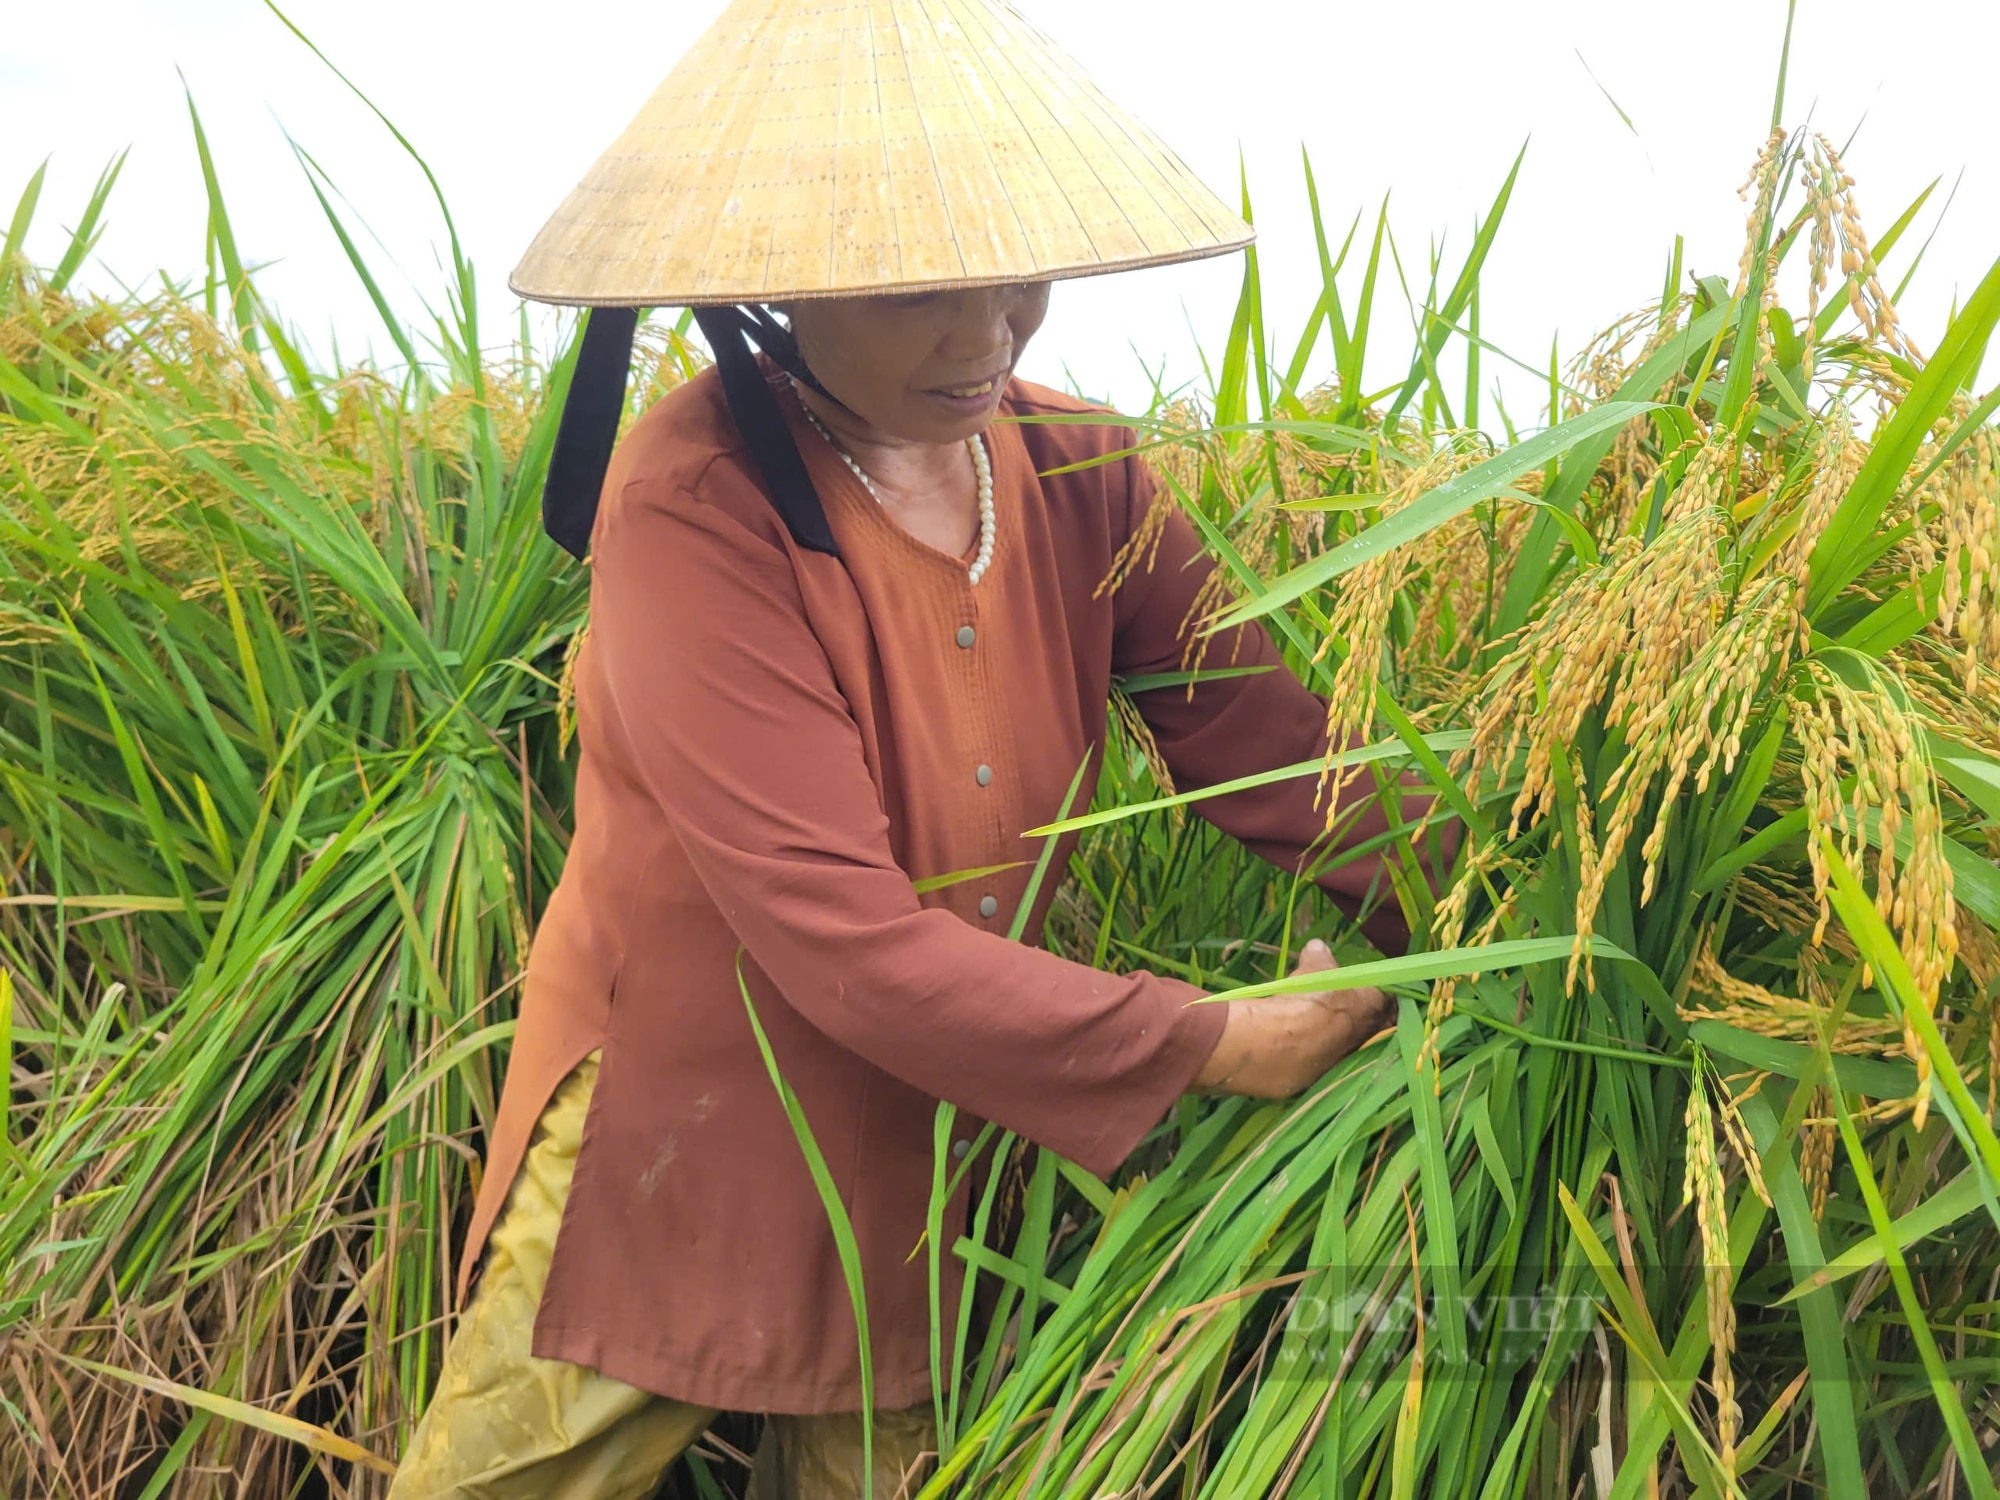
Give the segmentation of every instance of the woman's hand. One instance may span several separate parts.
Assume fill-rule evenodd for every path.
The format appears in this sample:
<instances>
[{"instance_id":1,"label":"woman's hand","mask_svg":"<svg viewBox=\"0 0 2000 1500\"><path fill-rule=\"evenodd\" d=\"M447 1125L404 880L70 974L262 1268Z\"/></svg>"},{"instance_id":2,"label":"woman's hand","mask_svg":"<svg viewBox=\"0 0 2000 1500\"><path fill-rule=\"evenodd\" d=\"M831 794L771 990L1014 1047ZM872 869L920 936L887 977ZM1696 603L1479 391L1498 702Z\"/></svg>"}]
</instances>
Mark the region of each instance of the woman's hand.
<instances>
[{"instance_id":1,"label":"woman's hand","mask_svg":"<svg viewBox=\"0 0 2000 1500\"><path fill-rule=\"evenodd\" d=\"M1332 991L1228 1002L1224 1029L1213 1052L1192 1083L1193 1092L1269 1098L1289 1098L1314 1084L1328 1069L1393 1020L1394 1004L1379 988ZM1296 972L1305 973L1336 967L1331 951L1316 938L1302 949Z\"/></svg>"}]
</instances>

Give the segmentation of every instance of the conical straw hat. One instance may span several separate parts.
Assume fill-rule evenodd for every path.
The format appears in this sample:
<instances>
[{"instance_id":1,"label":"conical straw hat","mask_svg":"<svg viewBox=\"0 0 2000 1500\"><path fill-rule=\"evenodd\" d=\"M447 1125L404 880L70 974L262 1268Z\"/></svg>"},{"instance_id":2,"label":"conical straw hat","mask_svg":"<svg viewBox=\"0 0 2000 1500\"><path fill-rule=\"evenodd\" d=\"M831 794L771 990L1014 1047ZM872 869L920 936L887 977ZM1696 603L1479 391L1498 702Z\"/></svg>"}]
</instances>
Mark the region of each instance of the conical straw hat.
<instances>
[{"instance_id":1,"label":"conical straw hat","mask_svg":"<svg viewBox=\"0 0 2000 1500\"><path fill-rule=\"evenodd\" d=\"M520 296L552 303L633 307L764 302L1077 276L1217 255L1249 244L1253 233L1149 130L1107 99L1073 61L1004 0L735 0L670 75L536 238L509 283Z\"/></svg>"}]
</instances>

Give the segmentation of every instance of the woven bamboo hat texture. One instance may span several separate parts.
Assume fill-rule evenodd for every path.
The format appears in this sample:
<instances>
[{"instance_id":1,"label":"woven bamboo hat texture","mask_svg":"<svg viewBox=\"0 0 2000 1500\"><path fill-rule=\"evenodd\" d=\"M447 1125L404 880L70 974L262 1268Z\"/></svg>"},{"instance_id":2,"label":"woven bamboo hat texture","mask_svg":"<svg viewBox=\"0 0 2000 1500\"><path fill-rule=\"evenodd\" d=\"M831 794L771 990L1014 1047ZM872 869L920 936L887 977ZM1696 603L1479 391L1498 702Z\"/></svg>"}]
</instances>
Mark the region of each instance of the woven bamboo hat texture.
<instances>
[{"instance_id":1,"label":"woven bamboo hat texture","mask_svg":"<svg viewBox=\"0 0 2000 1500\"><path fill-rule=\"evenodd\" d=\"M734 0L553 215L509 280L515 293L535 301L608 307L699 306L961 287L1078 276L1218 255L1248 245L1254 233L1149 130L1109 100L1068 56L1004 0Z\"/></svg>"}]
</instances>

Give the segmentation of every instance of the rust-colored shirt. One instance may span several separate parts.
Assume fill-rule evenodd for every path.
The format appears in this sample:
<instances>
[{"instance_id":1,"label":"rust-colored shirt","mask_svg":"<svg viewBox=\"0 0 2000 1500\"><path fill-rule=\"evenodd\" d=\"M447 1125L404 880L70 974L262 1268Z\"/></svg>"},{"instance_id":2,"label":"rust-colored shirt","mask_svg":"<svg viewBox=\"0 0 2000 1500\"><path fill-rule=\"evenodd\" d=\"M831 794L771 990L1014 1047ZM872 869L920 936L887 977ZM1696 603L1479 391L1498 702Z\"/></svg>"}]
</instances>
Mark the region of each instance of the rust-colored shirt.
<instances>
[{"instance_id":1,"label":"rust-colored shirt","mask_svg":"<svg viewBox=\"0 0 2000 1500\"><path fill-rule=\"evenodd\" d=\"M1101 1174L1110 1173L1190 1082L1216 1041L1224 1014L1172 977L1105 974L1032 946L1055 883L1042 890L1025 944L1005 935L1030 877L1026 866L918 895L913 880L1034 859L1021 832L1054 819L1081 762L1086 798L1104 740L1110 676L1179 668L1191 601L1207 569L1191 527L1176 513L1153 566L1100 596L1117 551L1154 498L1138 460L1037 477L1131 443L1119 426L998 422L988 431L998 531L985 577L900 530L811 428L784 378L772 374L843 556L798 548L766 497L711 371L672 393L637 422L614 455L593 540L592 624L576 671L580 754L574 843L533 947L516 1041L464 1262L469 1274L546 1099L579 1059L601 1047L602 1064L534 1338L534 1349L667 1396L722 1408L807 1413L860 1407L857 1338L832 1232L749 1026L736 963L851 1216L865 1277L878 1405L911 1406L930 1393L926 1260L915 1256L931 1187L935 1101L959 1105L961 1135L990 1119ZM1283 669L1141 696L1143 712L1178 783L1192 788L1315 756L1326 744L1322 704ZM1325 822L1307 777L1199 804L1200 812L1271 860L1294 868ZM1008 386L1002 416L1091 410L1018 380ZM1277 661L1261 627L1214 648L1244 665ZM1373 869L1358 861L1334 880L1358 894ZM946 1256L946 1306L956 1306L957 1260Z\"/></svg>"}]
</instances>

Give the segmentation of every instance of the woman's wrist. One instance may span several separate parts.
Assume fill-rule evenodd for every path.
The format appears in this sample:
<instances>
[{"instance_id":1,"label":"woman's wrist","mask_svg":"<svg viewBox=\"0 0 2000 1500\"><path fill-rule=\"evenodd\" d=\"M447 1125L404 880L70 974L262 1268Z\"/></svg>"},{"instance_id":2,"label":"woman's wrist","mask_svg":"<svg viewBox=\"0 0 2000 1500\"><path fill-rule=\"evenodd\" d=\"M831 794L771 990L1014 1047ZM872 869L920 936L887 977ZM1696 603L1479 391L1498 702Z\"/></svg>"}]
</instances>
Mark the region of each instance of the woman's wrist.
<instances>
[{"instance_id":1,"label":"woman's wrist","mask_svg":"<svg viewBox=\"0 0 2000 1500\"><path fill-rule=\"evenodd\" d=\"M1224 1022L1213 1048L1190 1085L1189 1092L1206 1095L1219 1095L1231 1092L1230 1085L1240 1071L1249 1049L1245 1045L1245 1002L1220 1002L1224 1012Z\"/></svg>"}]
</instances>

